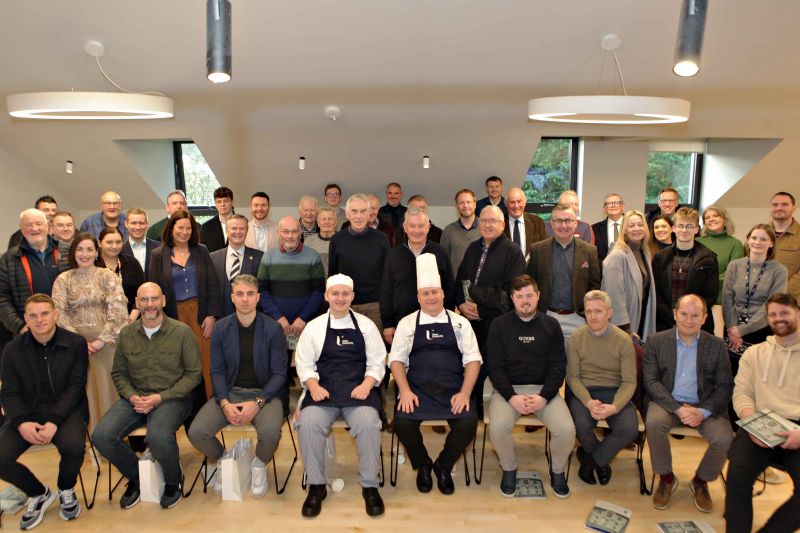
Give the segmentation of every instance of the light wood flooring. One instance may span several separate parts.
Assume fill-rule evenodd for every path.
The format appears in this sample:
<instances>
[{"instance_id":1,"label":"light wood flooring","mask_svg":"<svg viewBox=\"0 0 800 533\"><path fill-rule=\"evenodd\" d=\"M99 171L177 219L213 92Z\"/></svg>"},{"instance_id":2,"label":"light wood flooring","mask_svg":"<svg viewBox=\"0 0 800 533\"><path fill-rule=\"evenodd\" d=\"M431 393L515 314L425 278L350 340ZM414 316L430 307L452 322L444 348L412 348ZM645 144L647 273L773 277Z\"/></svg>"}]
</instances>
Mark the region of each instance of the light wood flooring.
<instances>
[{"instance_id":1,"label":"light wood flooring","mask_svg":"<svg viewBox=\"0 0 800 533\"><path fill-rule=\"evenodd\" d=\"M709 485L716 509L709 515L695 511L687 484L704 450L704 442L698 439L671 440L676 471L681 483L669 510L659 511L652 507L648 496L640 495L634 450L623 450L612 464L614 475L609 486L588 486L577 478L577 461L573 456L570 480L571 496L564 501L549 493L546 500L508 499L499 494L499 466L488 442L482 485L464 486L463 463L457 464L455 495L443 496L435 489L427 495L418 493L415 486L415 474L408 462L400 466L397 488L389 485L389 433L382 434L387 483L381 492L386 505L386 515L377 519L365 515L356 469L357 461L354 443L345 430L336 429L337 475L345 480L345 488L340 494L329 492L320 517L305 520L299 513L305 495L300 486L302 462L298 461L286 492L276 496L270 466L269 491L263 499L248 498L243 502L223 502L210 490L205 495L200 487L173 509L163 510L156 504L142 503L125 512L117 506L124 486L116 491L112 502L107 497L107 464L102 470L95 509L88 511L84 508L79 519L66 523L58 518L57 501L36 531L93 531L116 532L179 531L257 531L261 532L310 531L402 531L410 533L433 531L515 531L570 532L583 530L583 523L595 501L601 499L627 507L634 512L628 532L654 532L658 521L688 519L706 520L720 532L724 531L723 509L724 489L720 480ZM547 478L547 468L544 453L544 431L524 434L519 427L516 436L520 470L532 470ZM791 481L768 486L765 494L755 498L755 526L759 526L791 492ZM58 453L51 449L24 454L23 461L52 489L55 484ZM187 476L194 476L202 459L180 430L179 437L182 464ZM291 443L285 425L283 437L277 454L279 477L286 472L292 456ZM424 428L426 444L434 457L441 447L444 437ZM3 516L2 530L17 530L20 514ZM84 481L93 484L95 470L87 454L83 470ZM645 450L645 467L648 483L651 473L648 454ZM226 434L229 444L236 434ZM480 423L478 433L479 443L483 429ZM468 452L469 463L472 470L472 454ZM0 490L8 486L0 481Z\"/></svg>"}]
</instances>

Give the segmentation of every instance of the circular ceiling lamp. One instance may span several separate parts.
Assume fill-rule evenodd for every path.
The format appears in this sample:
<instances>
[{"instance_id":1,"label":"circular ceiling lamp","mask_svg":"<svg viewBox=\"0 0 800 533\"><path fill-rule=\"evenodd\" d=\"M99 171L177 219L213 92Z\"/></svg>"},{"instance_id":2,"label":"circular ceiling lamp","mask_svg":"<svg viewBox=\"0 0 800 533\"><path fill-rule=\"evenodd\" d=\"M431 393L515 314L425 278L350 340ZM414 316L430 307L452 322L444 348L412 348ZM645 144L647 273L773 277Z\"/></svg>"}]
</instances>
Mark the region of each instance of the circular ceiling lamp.
<instances>
[{"instance_id":1,"label":"circular ceiling lamp","mask_svg":"<svg viewBox=\"0 0 800 533\"><path fill-rule=\"evenodd\" d=\"M685 122L689 119L690 102L682 99L638 96L588 95L590 96L569 96L540 98L529 100L528 105L529 118L533 120L553 122L595 124L663 124Z\"/></svg>"},{"instance_id":2,"label":"circular ceiling lamp","mask_svg":"<svg viewBox=\"0 0 800 533\"><path fill-rule=\"evenodd\" d=\"M15 94L7 97L7 104L9 115L18 118L62 120L120 120L170 118L174 116L172 100L162 96L139 94L96 92L40 92Z\"/></svg>"},{"instance_id":3,"label":"circular ceiling lamp","mask_svg":"<svg viewBox=\"0 0 800 533\"><path fill-rule=\"evenodd\" d=\"M601 43L601 49L612 53L624 95L603 95L563 96L535 98L528 101L528 115L531 120L551 122L612 125L663 124L686 122L689 118L691 105L689 101L675 98L644 96L628 96L618 59L615 50L621 45L621 38L613 33L604 37Z\"/></svg>"},{"instance_id":4,"label":"circular ceiling lamp","mask_svg":"<svg viewBox=\"0 0 800 533\"><path fill-rule=\"evenodd\" d=\"M125 120L170 118L174 116L173 101L162 94L156 92L138 93L127 90L112 80L102 68L99 57L104 55L104 46L96 41L88 41L84 47L85 52L94 57L104 78L122 92L89 92L73 91L21 93L8 96L6 100L9 114L13 117L20 118L50 120Z\"/></svg>"}]
</instances>

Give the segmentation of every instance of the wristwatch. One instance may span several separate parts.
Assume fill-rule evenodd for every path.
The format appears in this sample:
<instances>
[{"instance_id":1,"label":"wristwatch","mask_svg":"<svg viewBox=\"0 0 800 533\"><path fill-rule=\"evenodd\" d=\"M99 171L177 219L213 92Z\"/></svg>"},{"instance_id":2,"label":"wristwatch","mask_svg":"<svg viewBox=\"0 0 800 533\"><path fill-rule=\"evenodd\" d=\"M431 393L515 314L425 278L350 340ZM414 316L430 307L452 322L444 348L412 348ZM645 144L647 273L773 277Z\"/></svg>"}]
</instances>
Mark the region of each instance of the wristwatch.
<instances>
[{"instance_id":1,"label":"wristwatch","mask_svg":"<svg viewBox=\"0 0 800 533\"><path fill-rule=\"evenodd\" d=\"M265 402L264 398L258 397L255 400L255 402L258 408L260 409L264 406Z\"/></svg>"}]
</instances>

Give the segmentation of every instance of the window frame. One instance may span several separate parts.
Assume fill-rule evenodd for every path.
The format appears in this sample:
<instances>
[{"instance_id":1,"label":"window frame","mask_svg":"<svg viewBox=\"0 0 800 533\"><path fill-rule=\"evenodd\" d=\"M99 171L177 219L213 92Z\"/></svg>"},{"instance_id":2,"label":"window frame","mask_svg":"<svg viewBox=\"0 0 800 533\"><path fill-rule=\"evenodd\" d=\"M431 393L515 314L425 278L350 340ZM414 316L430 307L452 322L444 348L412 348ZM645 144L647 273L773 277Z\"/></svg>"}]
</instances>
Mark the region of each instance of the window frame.
<instances>
[{"instance_id":1,"label":"window frame","mask_svg":"<svg viewBox=\"0 0 800 533\"><path fill-rule=\"evenodd\" d=\"M175 181L175 190L186 191L186 185L184 168L183 163L183 145L197 145L193 140L173 140L173 154ZM187 206L189 211L194 217L213 216L217 215L216 207L213 205L208 206L204 205L189 205L187 196Z\"/></svg>"},{"instance_id":2,"label":"window frame","mask_svg":"<svg viewBox=\"0 0 800 533\"><path fill-rule=\"evenodd\" d=\"M543 141L550 140L570 140L570 159L569 186L566 190L577 190L578 182L578 175L580 144L580 137L541 136L539 144ZM529 213L540 215L544 214L549 215L556 203L557 202L535 202L527 201L525 211ZM527 174L530 167L530 163L529 165L522 183L527 179ZM539 145L535 148L538 152Z\"/></svg>"},{"instance_id":3,"label":"window frame","mask_svg":"<svg viewBox=\"0 0 800 533\"><path fill-rule=\"evenodd\" d=\"M694 160L692 167L692 172L691 179L693 180L690 188L693 202L682 201L678 203L680 207L691 207L695 209L699 209L699 205L702 183L703 175L704 153L700 152L691 152L676 150L652 150L647 153L654 152L689 153L693 156ZM659 208L658 203L645 203L645 214L651 211ZM648 185L645 182L645 187Z\"/></svg>"}]
</instances>

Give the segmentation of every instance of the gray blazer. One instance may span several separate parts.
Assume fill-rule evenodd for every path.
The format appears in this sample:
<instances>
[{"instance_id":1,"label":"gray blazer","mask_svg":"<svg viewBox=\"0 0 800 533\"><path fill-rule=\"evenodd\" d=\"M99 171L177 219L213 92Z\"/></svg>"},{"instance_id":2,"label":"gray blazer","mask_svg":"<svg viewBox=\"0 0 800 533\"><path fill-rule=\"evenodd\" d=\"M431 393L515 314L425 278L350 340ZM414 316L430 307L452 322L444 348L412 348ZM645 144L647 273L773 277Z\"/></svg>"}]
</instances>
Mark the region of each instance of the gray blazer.
<instances>
[{"instance_id":1,"label":"gray blazer","mask_svg":"<svg viewBox=\"0 0 800 533\"><path fill-rule=\"evenodd\" d=\"M226 269L226 262L228 246L215 251L210 254L213 265L216 272L220 288L221 308L223 317L235 312L235 308L231 299L231 286ZM253 276L257 276L258 270L263 254L264 253L259 250L245 246L240 271L241 274L249 274Z\"/></svg>"},{"instance_id":2,"label":"gray blazer","mask_svg":"<svg viewBox=\"0 0 800 533\"><path fill-rule=\"evenodd\" d=\"M656 331L656 295L650 256L649 252L645 251L645 263L650 278L649 293L646 309L642 310L643 294L643 277L632 250L623 251L615 246L603 262L603 272L601 288L611 296L613 314L610 322L617 326L629 324L632 332L636 333L642 320L644 319L643 340Z\"/></svg>"},{"instance_id":3,"label":"gray blazer","mask_svg":"<svg viewBox=\"0 0 800 533\"><path fill-rule=\"evenodd\" d=\"M709 410L713 415L728 418L727 407L731 399L734 385L727 348L723 340L704 331L700 331L697 350L697 361L698 407ZM645 353L643 361L643 384L647 393L652 400L671 413L682 405L672 395L675 378L677 359L677 329L673 328L650 335L645 345Z\"/></svg>"}]
</instances>

